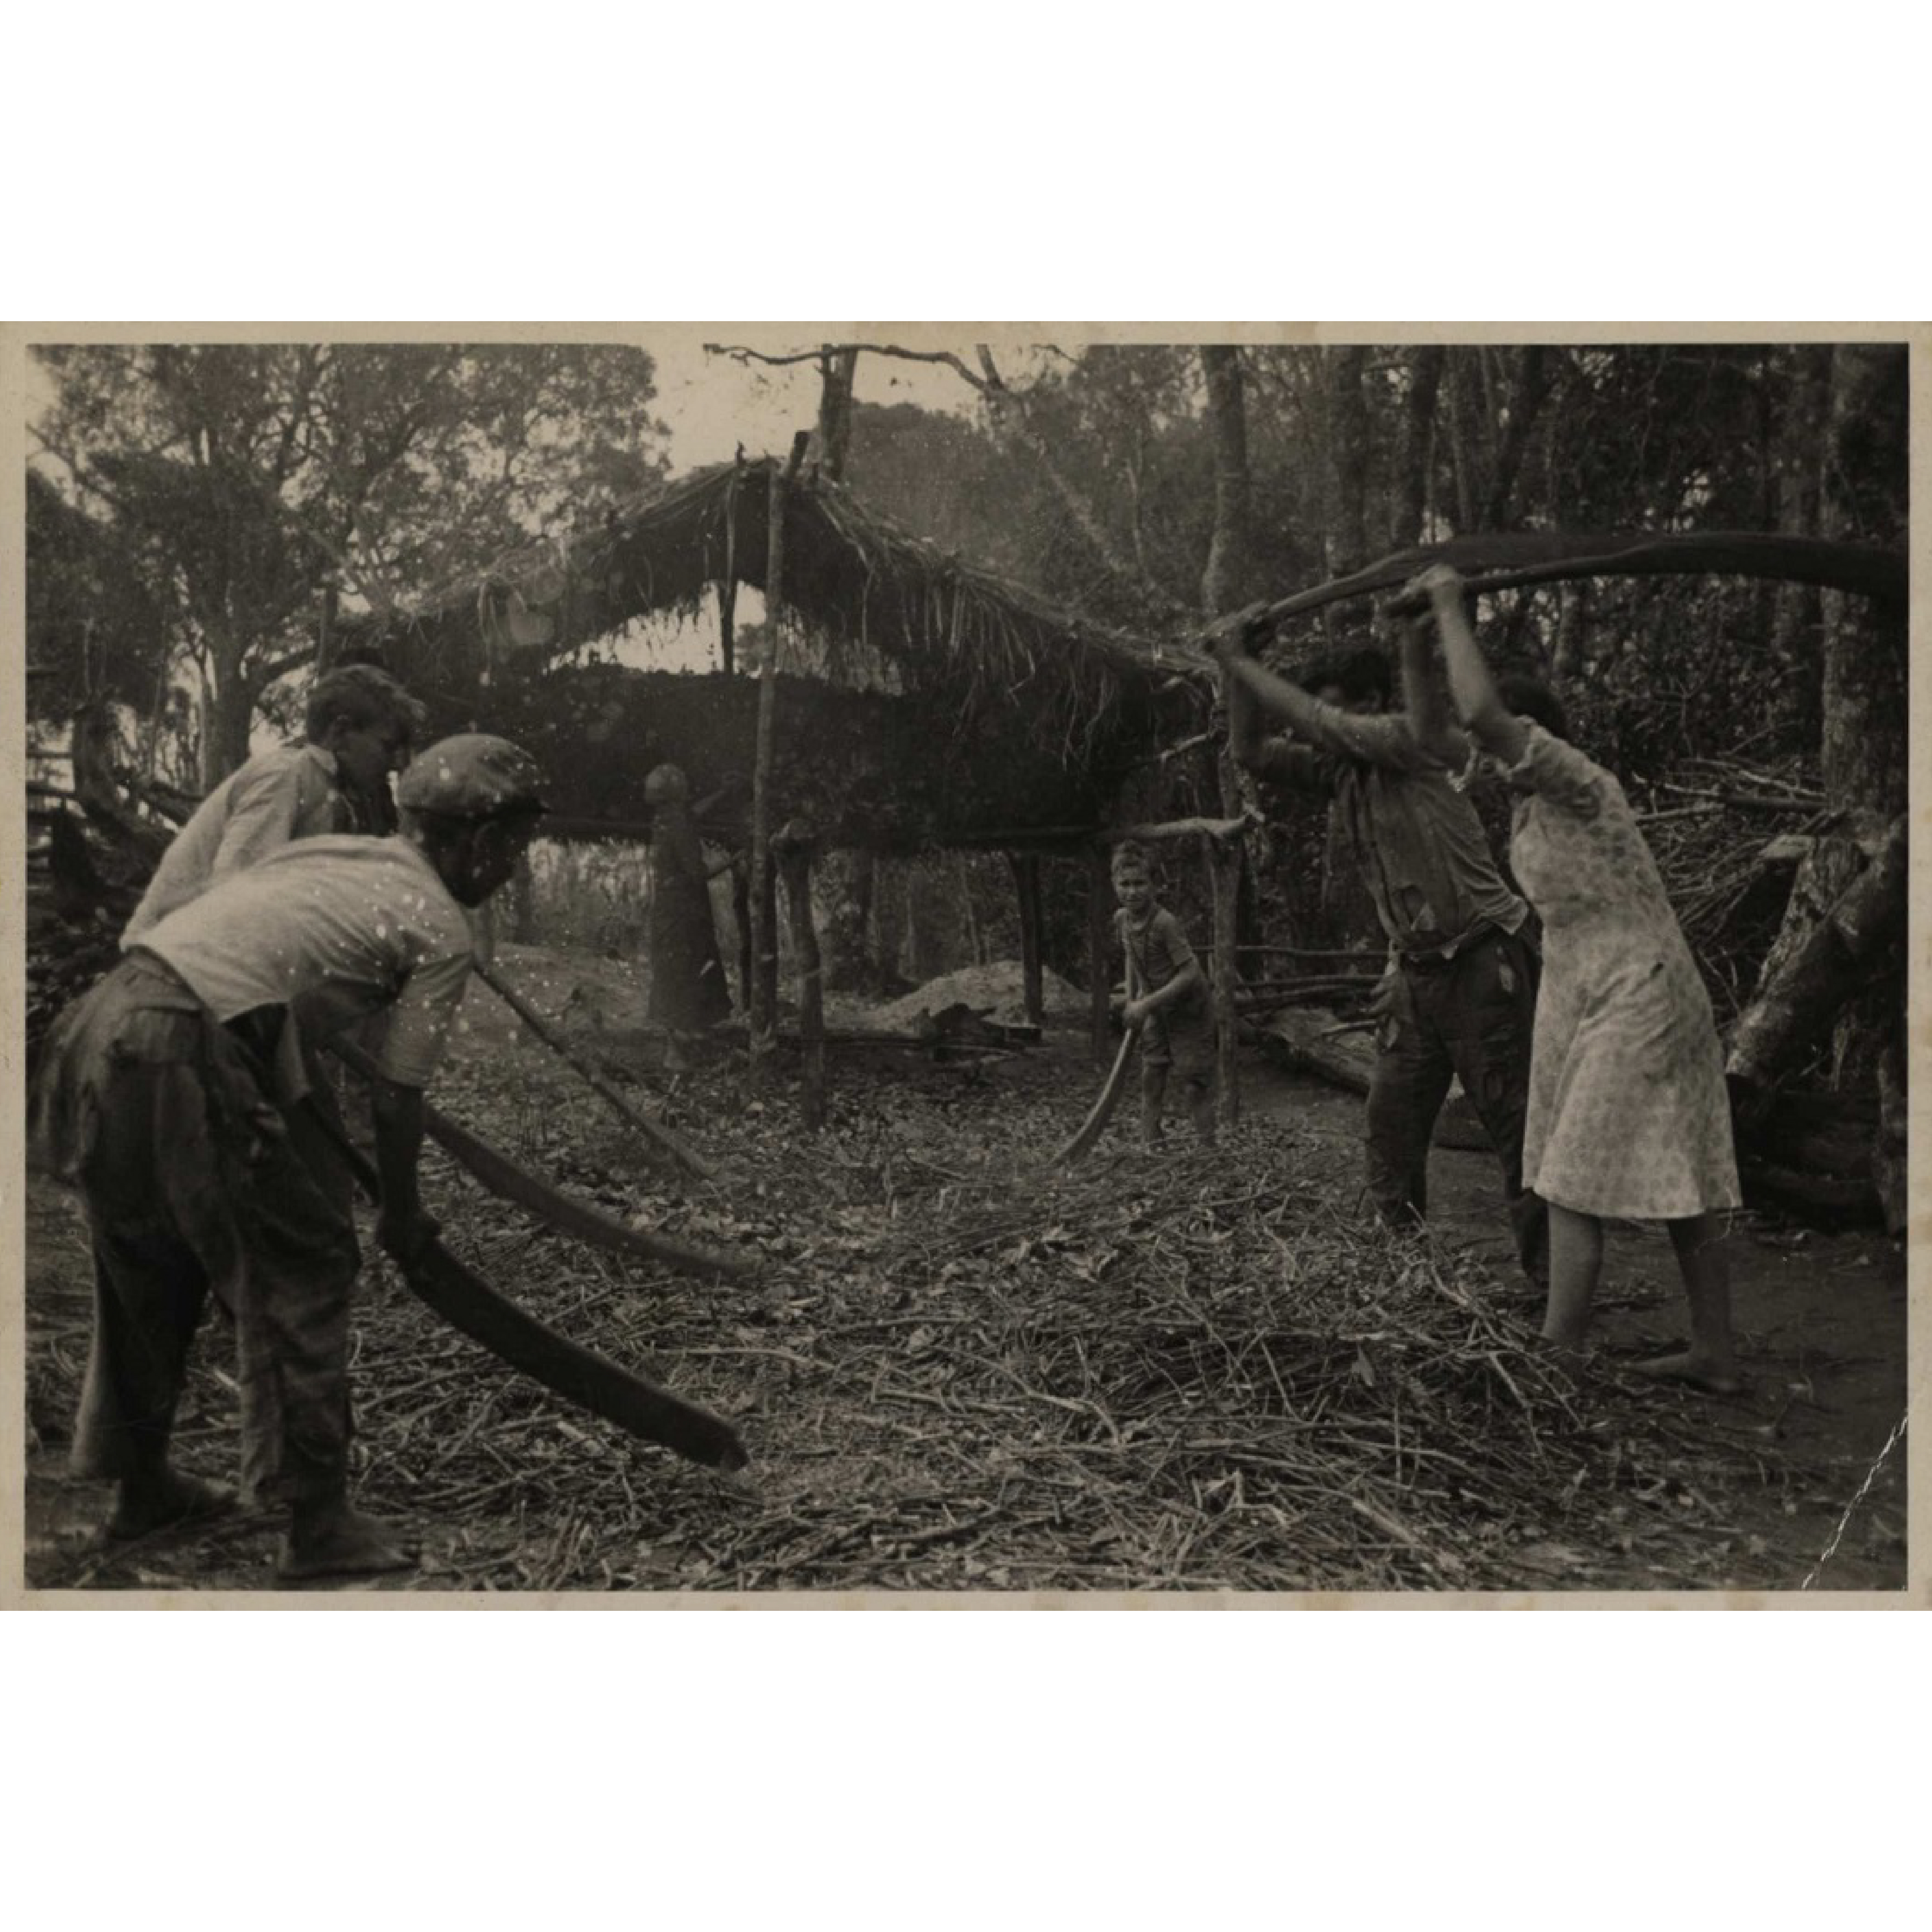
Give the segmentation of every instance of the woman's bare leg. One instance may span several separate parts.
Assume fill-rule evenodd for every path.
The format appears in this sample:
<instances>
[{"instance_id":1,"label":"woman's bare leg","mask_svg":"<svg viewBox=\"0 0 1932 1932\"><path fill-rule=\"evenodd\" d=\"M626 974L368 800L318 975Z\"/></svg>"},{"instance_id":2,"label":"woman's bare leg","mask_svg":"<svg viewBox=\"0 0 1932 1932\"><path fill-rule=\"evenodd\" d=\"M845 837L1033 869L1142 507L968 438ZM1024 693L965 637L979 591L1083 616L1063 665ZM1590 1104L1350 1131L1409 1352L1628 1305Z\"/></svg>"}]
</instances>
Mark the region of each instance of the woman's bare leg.
<instances>
[{"instance_id":1,"label":"woman's bare leg","mask_svg":"<svg viewBox=\"0 0 1932 1932\"><path fill-rule=\"evenodd\" d=\"M1603 1260L1603 1228L1600 1219L1552 1204L1550 1207L1550 1288L1542 1336L1560 1352L1570 1357L1580 1356L1588 1328Z\"/></svg>"},{"instance_id":2,"label":"woman's bare leg","mask_svg":"<svg viewBox=\"0 0 1932 1932\"><path fill-rule=\"evenodd\" d=\"M1724 1225L1718 1215L1708 1213L1666 1222L1678 1260L1690 1306L1691 1336L1690 1348L1636 1364L1638 1372L1684 1382L1714 1394L1732 1394L1742 1387L1737 1369L1731 1321L1730 1278Z\"/></svg>"}]
</instances>

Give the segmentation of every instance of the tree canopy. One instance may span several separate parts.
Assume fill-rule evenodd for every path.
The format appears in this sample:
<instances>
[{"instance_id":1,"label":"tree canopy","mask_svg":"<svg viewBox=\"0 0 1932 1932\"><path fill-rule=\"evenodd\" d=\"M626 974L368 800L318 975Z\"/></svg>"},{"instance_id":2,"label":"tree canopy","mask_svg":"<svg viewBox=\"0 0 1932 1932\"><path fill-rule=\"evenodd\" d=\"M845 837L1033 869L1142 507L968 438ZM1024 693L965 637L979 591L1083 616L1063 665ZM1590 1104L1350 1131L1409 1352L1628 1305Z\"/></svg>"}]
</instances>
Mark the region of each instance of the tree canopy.
<instances>
[{"instance_id":1,"label":"tree canopy","mask_svg":"<svg viewBox=\"0 0 1932 1932\"><path fill-rule=\"evenodd\" d=\"M200 762L207 782L241 761L262 696L280 676L314 658L324 597L340 595L382 610L485 566L493 555L654 488L664 474L663 429L650 413L655 370L648 353L617 345L310 344L44 346L34 352L56 384L56 404L38 427L39 476L95 524L94 535L56 514L46 488L38 489L34 574L54 556L91 556L96 598L104 610L111 584L139 583L130 611L94 640L136 645L108 672L86 672L118 696L161 661L189 665L201 677L209 723ZM86 635L49 588L32 646L67 675ZM74 566L46 570L73 590Z\"/></svg>"}]
</instances>

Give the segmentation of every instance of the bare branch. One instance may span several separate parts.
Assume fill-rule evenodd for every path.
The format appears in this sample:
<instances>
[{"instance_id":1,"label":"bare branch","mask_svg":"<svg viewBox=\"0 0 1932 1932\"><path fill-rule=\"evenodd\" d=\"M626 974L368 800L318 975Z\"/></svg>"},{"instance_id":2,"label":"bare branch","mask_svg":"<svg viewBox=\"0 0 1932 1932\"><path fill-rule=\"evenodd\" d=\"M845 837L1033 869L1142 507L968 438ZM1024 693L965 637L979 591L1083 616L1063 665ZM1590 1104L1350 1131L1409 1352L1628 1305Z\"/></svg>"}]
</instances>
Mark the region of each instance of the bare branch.
<instances>
[{"instance_id":1,"label":"bare branch","mask_svg":"<svg viewBox=\"0 0 1932 1932\"><path fill-rule=\"evenodd\" d=\"M988 385L952 351L916 351L894 345L868 343L834 343L792 354L775 355L740 345L703 344L706 354L723 355L745 363L755 362L770 366L785 366L819 361L826 354L871 353L893 358L940 364L951 368L976 390L984 392Z\"/></svg>"}]
</instances>

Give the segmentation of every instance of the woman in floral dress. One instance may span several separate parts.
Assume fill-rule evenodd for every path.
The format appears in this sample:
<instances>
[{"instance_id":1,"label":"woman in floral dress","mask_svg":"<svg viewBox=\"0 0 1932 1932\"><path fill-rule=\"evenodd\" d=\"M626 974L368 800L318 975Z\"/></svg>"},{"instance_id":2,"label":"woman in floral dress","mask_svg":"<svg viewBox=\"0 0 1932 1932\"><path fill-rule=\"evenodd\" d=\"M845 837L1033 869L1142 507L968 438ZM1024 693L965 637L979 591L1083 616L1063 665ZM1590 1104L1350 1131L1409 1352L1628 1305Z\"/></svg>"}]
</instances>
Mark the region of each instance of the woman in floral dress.
<instances>
[{"instance_id":1,"label":"woman in floral dress","mask_svg":"<svg viewBox=\"0 0 1932 1932\"><path fill-rule=\"evenodd\" d=\"M1602 1264L1604 1220L1660 1219L1672 1239L1690 1306L1690 1348L1640 1366L1718 1394L1738 1389L1722 1215L1740 1200L1722 1056L1711 1005L1648 847L1618 780L1568 742L1562 709L1548 690L1530 680L1492 680L1470 627L1456 572L1436 566L1412 586L1432 605L1448 669L1450 693L1468 735L1444 717L1418 629L1405 656L1408 698L1418 734L1466 767L1480 751L1500 760L1516 792L1510 864L1544 927L1544 968L1534 1029L1523 1182L1550 1204L1551 1274L1544 1336L1567 1354L1580 1352Z\"/></svg>"}]
</instances>

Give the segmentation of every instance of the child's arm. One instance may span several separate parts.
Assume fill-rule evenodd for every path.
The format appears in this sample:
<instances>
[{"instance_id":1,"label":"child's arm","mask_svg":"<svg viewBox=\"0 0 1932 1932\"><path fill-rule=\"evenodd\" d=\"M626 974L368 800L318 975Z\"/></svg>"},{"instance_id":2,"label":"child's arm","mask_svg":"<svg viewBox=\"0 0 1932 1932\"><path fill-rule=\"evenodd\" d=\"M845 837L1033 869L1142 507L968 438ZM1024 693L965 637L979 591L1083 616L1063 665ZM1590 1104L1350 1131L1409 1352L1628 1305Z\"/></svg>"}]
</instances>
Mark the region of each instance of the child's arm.
<instances>
[{"instance_id":1,"label":"child's arm","mask_svg":"<svg viewBox=\"0 0 1932 1932\"><path fill-rule=\"evenodd\" d=\"M1464 725L1483 748L1514 766L1523 756L1527 735L1524 728L1503 704L1463 610L1462 578L1453 568L1439 564L1420 574L1414 586L1430 598L1448 669L1450 694Z\"/></svg>"}]
</instances>

